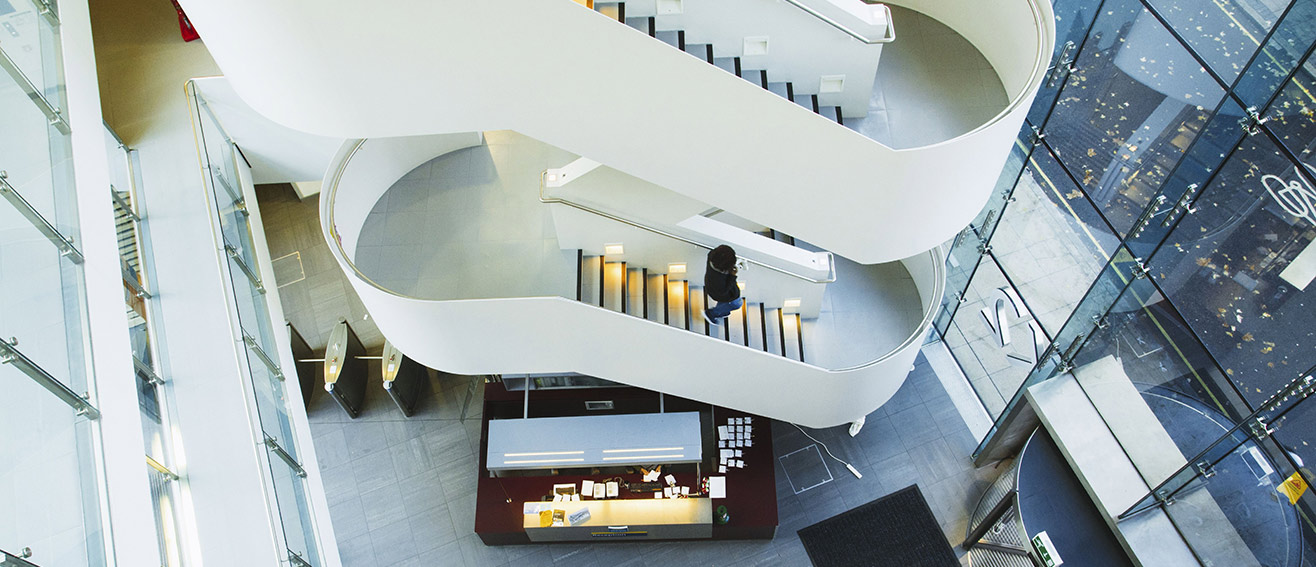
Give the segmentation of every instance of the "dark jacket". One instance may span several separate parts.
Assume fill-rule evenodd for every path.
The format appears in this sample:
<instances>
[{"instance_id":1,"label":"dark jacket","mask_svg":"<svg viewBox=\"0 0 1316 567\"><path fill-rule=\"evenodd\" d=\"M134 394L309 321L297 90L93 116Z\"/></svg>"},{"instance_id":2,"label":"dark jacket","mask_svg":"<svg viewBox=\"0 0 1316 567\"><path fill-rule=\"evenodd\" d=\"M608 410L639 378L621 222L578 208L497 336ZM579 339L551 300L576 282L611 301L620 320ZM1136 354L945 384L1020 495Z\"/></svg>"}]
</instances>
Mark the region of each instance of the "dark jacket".
<instances>
[{"instance_id":1,"label":"dark jacket","mask_svg":"<svg viewBox=\"0 0 1316 567\"><path fill-rule=\"evenodd\" d=\"M709 298L720 303L730 302L740 297L740 290L737 284L737 279L735 273L724 273L717 271L711 264L706 266L704 284L705 292Z\"/></svg>"}]
</instances>

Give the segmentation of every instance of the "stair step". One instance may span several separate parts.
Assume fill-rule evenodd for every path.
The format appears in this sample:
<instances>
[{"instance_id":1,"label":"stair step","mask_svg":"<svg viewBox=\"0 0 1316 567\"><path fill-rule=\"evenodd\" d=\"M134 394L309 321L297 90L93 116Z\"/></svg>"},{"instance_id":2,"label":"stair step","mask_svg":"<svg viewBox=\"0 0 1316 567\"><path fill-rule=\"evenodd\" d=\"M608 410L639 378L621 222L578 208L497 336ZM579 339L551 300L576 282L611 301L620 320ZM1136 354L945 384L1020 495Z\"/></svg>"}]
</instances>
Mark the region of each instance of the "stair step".
<instances>
[{"instance_id":1,"label":"stair step","mask_svg":"<svg viewBox=\"0 0 1316 567\"><path fill-rule=\"evenodd\" d=\"M797 360L802 360L801 344L799 330L799 318L797 314L786 314L778 310L782 332L782 337L784 337L785 357Z\"/></svg>"},{"instance_id":2,"label":"stair step","mask_svg":"<svg viewBox=\"0 0 1316 567\"><path fill-rule=\"evenodd\" d=\"M627 17L624 21L625 24L643 33L648 34L649 32L650 20L653 18L645 17Z\"/></svg>"},{"instance_id":3,"label":"stair step","mask_svg":"<svg viewBox=\"0 0 1316 567\"><path fill-rule=\"evenodd\" d=\"M626 267L624 262L605 262L603 273L603 290L602 307L623 313Z\"/></svg>"},{"instance_id":4,"label":"stair step","mask_svg":"<svg viewBox=\"0 0 1316 567\"><path fill-rule=\"evenodd\" d=\"M736 74L736 62L734 57L719 57L713 59L712 63L716 66L732 74Z\"/></svg>"},{"instance_id":5,"label":"stair step","mask_svg":"<svg viewBox=\"0 0 1316 567\"><path fill-rule=\"evenodd\" d=\"M813 110L812 95L797 93L792 92L792 102L793 102L811 111Z\"/></svg>"},{"instance_id":6,"label":"stair step","mask_svg":"<svg viewBox=\"0 0 1316 567\"><path fill-rule=\"evenodd\" d=\"M819 114L832 120L837 122L838 124L842 121L839 107L835 106L822 106L819 110Z\"/></svg>"},{"instance_id":7,"label":"stair step","mask_svg":"<svg viewBox=\"0 0 1316 567\"><path fill-rule=\"evenodd\" d=\"M708 44L691 44L687 43L683 49L687 53L702 60L712 62L707 59L709 48L712 46Z\"/></svg>"},{"instance_id":8,"label":"stair step","mask_svg":"<svg viewBox=\"0 0 1316 567\"><path fill-rule=\"evenodd\" d=\"M626 312L641 318L647 318L647 309L645 293L648 281L647 274L647 270L635 268L630 268L627 273Z\"/></svg>"},{"instance_id":9,"label":"stair step","mask_svg":"<svg viewBox=\"0 0 1316 567\"><path fill-rule=\"evenodd\" d=\"M581 269L579 282L580 300L591 305L602 306L603 282L603 269L602 256L584 256L581 262Z\"/></svg>"},{"instance_id":10,"label":"stair step","mask_svg":"<svg viewBox=\"0 0 1316 567\"><path fill-rule=\"evenodd\" d=\"M787 89L787 83L783 82L779 82L777 83L768 83L767 89L780 97L789 99Z\"/></svg>"},{"instance_id":11,"label":"stair step","mask_svg":"<svg viewBox=\"0 0 1316 567\"><path fill-rule=\"evenodd\" d=\"M763 311L764 315L763 319L764 327L764 335L766 338L766 352L773 354L782 355L781 327L779 325L779 315L780 309L774 308L765 308Z\"/></svg>"},{"instance_id":12,"label":"stair step","mask_svg":"<svg viewBox=\"0 0 1316 567\"><path fill-rule=\"evenodd\" d=\"M616 2L595 2L595 10L615 20L621 21L622 13L621 4Z\"/></svg>"},{"instance_id":13,"label":"stair step","mask_svg":"<svg viewBox=\"0 0 1316 567\"><path fill-rule=\"evenodd\" d=\"M647 306L648 319L654 321L661 323L665 323L665 316L666 312L665 303L666 294L664 292L666 279L666 275L660 274L648 275L647 284L647 292L645 295L645 299Z\"/></svg>"},{"instance_id":14,"label":"stair step","mask_svg":"<svg viewBox=\"0 0 1316 567\"><path fill-rule=\"evenodd\" d=\"M725 321L723 328L722 337L728 341L741 345L745 344L745 316L747 311L744 304L740 309L733 311Z\"/></svg>"},{"instance_id":15,"label":"stair step","mask_svg":"<svg viewBox=\"0 0 1316 567\"><path fill-rule=\"evenodd\" d=\"M690 291L689 314L691 323L688 328L695 332L718 338L720 337L719 325L711 325L706 322L701 314L708 300L704 293L702 286L691 286Z\"/></svg>"},{"instance_id":16,"label":"stair step","mask_svg":"<svg viewBox=\"0 0 1316 567\"><path fill-rule=\"evenodd\" d=\"M668 301L666 310L667 314L666 323L672 326L684 329L688 328L688 321L687 296L686 289L689 283L685 281L673 281L669 280L667 284L667 293Z\"/></svg>"},{"instance_id":17,"label":"stair step","mask_svg":"<svg viewBox=\"0 0 1316 567\"><path fill-rule=\"evenodd\" d=\"M654 35L656 38L670 45L679 49L681 41L680 34L674 30L668 31L657 31Z\"/></svg>"},{"instance_id":18,"label":"stair step","mask_svg":"<svg viewBox=\"0 0 1316 567\"><path fill-rule=\"evenodd\" d=\"M764 321L762 303L747 303L745 306L743 316L748 325L748 333L745 338L747 339L744 344L749 347L761 350L767 350L764 332Z\"/></svg>"}]
</instances>

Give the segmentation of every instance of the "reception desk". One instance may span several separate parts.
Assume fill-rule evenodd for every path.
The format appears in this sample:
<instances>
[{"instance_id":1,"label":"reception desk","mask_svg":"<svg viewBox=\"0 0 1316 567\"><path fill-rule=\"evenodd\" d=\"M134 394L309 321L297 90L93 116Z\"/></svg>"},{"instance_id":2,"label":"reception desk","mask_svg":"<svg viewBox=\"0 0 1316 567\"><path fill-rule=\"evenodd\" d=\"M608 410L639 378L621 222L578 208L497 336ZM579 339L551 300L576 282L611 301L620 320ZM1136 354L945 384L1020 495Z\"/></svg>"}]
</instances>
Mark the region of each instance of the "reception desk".
<instances>
[{"instance_id":1,"label":"reception desk","mask_svg":"<svg viewBox=\"0 0 1316 567\"><path fill-rule=\"evenodd\" d=\"M561 526L541 527L540 516L536 513L524 514L523 528L531 542L575 541L601 539L696 539L712 537L712 501L708 498L681 498L677 499L629 499L526 503L563 511L567 517L588 509L589 517L577 523L567 523Z\"/></svg>"},{"instance_id":2,"label":"reception desk","mask_svg":"<svg viewBox=\"0 0 1316 567\"><path fill-rule=\"evenodd\" d=\"M634 388L605 388L532 392L527 405L524 392L508 392L500 383L487 384L485 394L474 529L486 545L506 545L567 541L638 541L708 539L772 539L778 522L775 470L770 420L723 408ZM600 414L587 409L586 402L609 400L616 415L689 412L698 412L702 461L697 464L680 465L662 473L662 485L670 473L676 487L688 487L690 498L655 498L652 489L631 491L626 484L643 483L642 474L584 470L524 471L514 476L492 473L488 465L489 421L522 418L528 406L530 418L594 415ZM733 418L754 417L753 446L742 448L743 466L720 473L719 426ZM552 502L556 485L574 485L579 492L584 481L601 482L616 479L621 486L616 497L600 499L582 495L577 501ZM725 476L725 498L711 498L700 490L704 477ZM539 509L563 510L563 526L540 527ZM581 509L589 509L589 519L574 524L567 519ZM715 517L724 505L729 514L720 522Z\"/></svg>"}]
</instances>

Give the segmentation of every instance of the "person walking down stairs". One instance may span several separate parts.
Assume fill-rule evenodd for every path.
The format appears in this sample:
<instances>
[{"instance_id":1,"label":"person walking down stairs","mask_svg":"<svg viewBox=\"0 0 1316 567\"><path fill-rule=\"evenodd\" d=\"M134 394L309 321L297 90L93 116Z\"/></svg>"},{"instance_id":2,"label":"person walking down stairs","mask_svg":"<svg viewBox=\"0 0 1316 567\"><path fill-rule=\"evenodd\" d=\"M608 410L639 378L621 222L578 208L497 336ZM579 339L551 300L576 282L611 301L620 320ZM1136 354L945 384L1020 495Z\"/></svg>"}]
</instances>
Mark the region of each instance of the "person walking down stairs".
<instances>
[{"instance_id":1,"label":"person walking down stairs","mask_svg":"<svg viewBox=\"0 0 1316 567\"><path fill-rule=\"evenodd\" d=\"M709 300L718 302L716 306L705 308L703 313L705 320L712 324L718 324L733 311L740 308L744 302L737 281L737 256L733 248L725 244L717 247L709 252L704 282L704 291Z\"/></svg>"}]
</instances>

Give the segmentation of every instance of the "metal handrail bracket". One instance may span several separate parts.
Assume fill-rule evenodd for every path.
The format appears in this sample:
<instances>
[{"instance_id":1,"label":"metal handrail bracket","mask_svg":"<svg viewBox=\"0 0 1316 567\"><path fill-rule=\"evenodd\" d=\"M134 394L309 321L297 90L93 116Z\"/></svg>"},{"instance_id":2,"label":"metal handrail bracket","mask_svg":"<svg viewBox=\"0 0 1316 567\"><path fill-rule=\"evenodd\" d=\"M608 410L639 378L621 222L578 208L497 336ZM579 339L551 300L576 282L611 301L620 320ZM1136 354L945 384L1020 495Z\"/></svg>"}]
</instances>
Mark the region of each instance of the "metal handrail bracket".
<instances>
[{"instance_id":1,"label":"metal handrail bracket","mask_svg":"<svg viewBox=\"0 0 1316 567\"><path fill-rule=\"evenodd\" d=\"M145 458L149 466L172 481L176 481L180 479L179 475L175 473L148 455Z\"/></svg>"},{"instance_id":2,"label":"metal handrail bracket","mask_svg":"<svg viewBox=\"0 0 1316 567\"><path fill-rule=\"evenodd\" d=\"M60 110L49 102L41 91L22 71L4 50L0 47L0 67L6 71L46 116L50 124L65 135L71 134L71 129Z\"/></svg>"},{"instance_id":3,"label":"metal handrail bracket","mask_svg":"<svg viewBox=\"0 0 1316 567\"><path fill-rule=\"evenodd\" d=\"M301 464L296 461L277 441L277 440L264 432L264 444L292 469L300 478L305 478L307 474Z\"/></svg>"},{"instance_id":4,"label":"metal handrail bracket","mask_svg":"<svg viewBox=\"0 0 1316 567\"><path fill-rule=\"evenodd\" d=\"M588 206L558 197L550 197L545 194L546 186L545 179L546 171L540 175L540 182L539 199L541 203L550 204L562 204L598 216L671 239L679 241L708 250L712 250L713 246L703 243L603 211L598 210ZM834 283L837 278L835 256L830 252L826 252L828 267L828 276L824 279L814 278L749 258L744 258L749 263L796 278L812 283Z\"/></svg>"},{"instance_id":5,"label":"metal handrail bracket","mask_svg":"<svg viewBox=\"0 0 1316 567\"><path fill-rule=\"evenodd\" d=\"M92 420L100 419L101 414L99 410L89 403L87 399L79 395L27 357L16 348L14 344L0 340L0 364L10 364L18 369L73 408L78 415L82 415Z\"/></svg>"},{"instance_id":6,"label":"metal handrail bracket","mask_svg":"<svg viewBox=\"0 0 1316 567\"><path fill-rule=\"evenodd\" d=\"M250 281L261 294L265 294L266 291L262 281L259 277L245 262L236 248L225 242L224 249L228 255L239 267Z\"/></svg>"},{"instance_id":7,"label":"metal handrail bracket","mask_svg":"<svg viewBox=\"0 0 1316 567\"><path fill-rule=\"evenodd\" d=\"M46 18L49 23L54 27L60 27L60 21L56 10L48 0L31 0L33 5L37 10L39 14Z\"/></svg>"},{"instance_id":8,"label":"metal handrail bracket","mask_svg":"<svg viewBox=\"0 0 1316 567\"><path fill-rule=\"evenodd\" d=\"M256 339L244 331L243 334L243 342L248 346L279 381L285 381L285 375L275 362L260 346Z\"/></svg>"},{"instance_id":9,"label":"metal handrail bracket","mask_svg":"<svg viewBox=\"0 0 1316 567\"><path fill-rule=\"evenodd\" d=\"M84 258L80 251L74 246L71 240L66 237L25 199L7 180L7 173L0 170L0 196L2 196L39 231L59 249L61 254L68 257L75 263L82 263Z\"/></svg>"},{"instance_id":10,"label":"metal handrail bracket","mask_svg":"<svg viewBox=\"0 0 1316 567\"><path fill-rule=\"evenodd\" d=\"M881 5L885 12L887 25L885 34L879 38L869 38L861 34L797 0L784 0L788 3L798 8L854 38L866 44L880 44L893 42L896 36L890 7L884 4Z\"/></svg>"}]
</instances>

